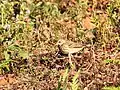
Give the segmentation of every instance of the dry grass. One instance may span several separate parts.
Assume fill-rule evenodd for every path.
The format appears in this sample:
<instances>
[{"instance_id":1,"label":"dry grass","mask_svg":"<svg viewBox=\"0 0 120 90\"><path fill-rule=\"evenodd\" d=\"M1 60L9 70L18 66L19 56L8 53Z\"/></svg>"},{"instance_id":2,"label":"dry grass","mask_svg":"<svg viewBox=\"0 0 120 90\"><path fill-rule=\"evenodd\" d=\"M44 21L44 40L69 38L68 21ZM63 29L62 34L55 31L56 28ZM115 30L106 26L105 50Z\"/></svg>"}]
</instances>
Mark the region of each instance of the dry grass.
<instances>
[{"instance_id":1,"label":"dry grass","mask_svg":"<svg viewBox=\"0 0 120 90\"><path fill-rule=\"evenodd\" d=\"M33 89L38 90L38 89L45 90L90 90L101 90L105 86L120 86L120 52L119 54L120 42L119 36L120 24L119 26L120 20L120 0L92 0L94 1L86 0L62 0L58 1L54 0L47 1L31 0L32 1L27 0L13 1L5 0L1 1L0 8L0 59L0 74L3 76L9 73L13 73L18 81L18 82L9 86L3 86L2 84L2 89L8 89L8 88L12 89L29 90ZM57 55L58 49L56 43L59 39L63 39L71 41L82 44L85 48L81 53L74 55L74 59L72 59L74 65L73 69L69 64L69 59L67 55L63 55L59 53ZM10 80L8 76L8 80Z\"/></svg>"}]
</instances>

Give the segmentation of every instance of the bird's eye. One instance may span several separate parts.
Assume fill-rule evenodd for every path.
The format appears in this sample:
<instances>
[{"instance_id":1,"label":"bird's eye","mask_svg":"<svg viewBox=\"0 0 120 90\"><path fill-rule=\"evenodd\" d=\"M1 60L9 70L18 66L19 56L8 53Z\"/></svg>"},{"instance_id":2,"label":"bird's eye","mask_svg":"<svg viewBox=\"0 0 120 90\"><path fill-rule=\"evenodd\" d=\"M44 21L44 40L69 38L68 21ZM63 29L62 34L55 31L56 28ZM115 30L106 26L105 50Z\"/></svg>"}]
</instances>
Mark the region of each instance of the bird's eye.
<instances>
[{"instance_id":1,"label":"bird's eye","mask_svg":"<svg viewBox=\"0 0 120 90\"><path fill-rule=\"evenodd\" d=\"M61 41L58 41L58 43L61 43Z\"/></svg>"},{"instance_id":2,"label":"bird's eye","mask_svg":"<svg viewBox=\"0 0 120 90\"><path fill-rule=\"evenodd\" d=\"M58 42L61 43L61 41Z\"/></svg>"}]
</instances>

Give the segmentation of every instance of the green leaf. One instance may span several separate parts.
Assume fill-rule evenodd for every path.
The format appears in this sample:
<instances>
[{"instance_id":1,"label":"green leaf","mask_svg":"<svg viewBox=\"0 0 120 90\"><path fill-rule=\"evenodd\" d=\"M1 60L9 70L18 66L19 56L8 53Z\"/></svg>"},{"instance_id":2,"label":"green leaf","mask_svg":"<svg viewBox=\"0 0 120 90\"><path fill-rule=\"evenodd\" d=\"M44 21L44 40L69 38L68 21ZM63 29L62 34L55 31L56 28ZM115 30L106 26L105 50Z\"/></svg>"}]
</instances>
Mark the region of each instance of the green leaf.
<instances>
[{"instance_id":1,"label":"green leaf","mask_svg":"<svg viewBox=\"0 0 120 90\"><path fill-rule=\"evenodd\" d=\"M19 52L19 56L23 58L24 59L28 58L28 52L24 51L25 50L20 50Z\"/></svg>"},{"instance_id":2,"label":"green leaf","mask_svg":"<svg viewBox=\"0 0 120 90\"><path fill-rule=\"evenodd\" d=\"M9 71L8 67L9 69L8 64L12 61L14 60L9 59L7 60L5 60L0 63L0 68L4 68L5 66Z\"/></svg>"},{"instance_id":3,"label":"green leaf","mask_svg":"<svg viewBox=\"0 0 120 90\"><path fill-rule=\"evenodd\" d=\"M4 67L9 71L10 71L9 65L5 65Z\"/></svg>"},{"instance_id":4,"label":"green leaf","mask_svg":"<svg viewBox=\"0 0 120 90\"><path fill-rule=\"evenodd\" d=\"M118 87L103 87L102 90L120 90L120 86Z\"/></svg>"},{"instance_id":5,"label":"green leaf","mask_svg":"<svg viewBox=\"0 0 120 90\"><path fill-rule=\"evenodd\" d=\"M108 64L111 63L116 64L120 64L120 60L119 59L117 60L111 59L107 59L103 61Z\"/></svg>"},{"instance_id":6,"label":"green leaf","mask_svg":"<svg viewBox=\"0 0 120 90\"><path fill-rule=\"evenodd\" d=\"M69 69L67 68L64 74L62 79L63 83L63 90L67 90L68 77L69 76L68 73Z\"/></svg>"},{"instance_id":7,"label":"green leaf","mask_svg":"<svg viewBox=\"0 0 120 90\"><path fill-rule=\"evenodd\" d=\"M3 42L4 38L5 37L0 36L0 43Z\"/></svg>"},{"instance_id":8,"label":"green leaf","mask_svg":"<svg viewBox=\"0 0 120 90\"><path fill-rule=\"evenodd\" d=\"M10 45L10 47L9 45L7 49L9 50L16 51L18 50L18 51L22 49L18 46L16 45Z\"/></svg>"},{"instance_id":9,"label":"green leaf","mask_svg":"<svg viewBox=\"0 0 120 90\"><path fill-rule=\"evenodd\" d=\"M71 86L71 90L78 90L79 86L78 81L79 83L78 79L80 71L79 69L78 71L75 75L72 80Z\"/></svg>"},{"instance_id":10,"label":"green leaf","mask_svg":"<svg viewBox=\"0 0 120 90\"><path fill-rule=\"evenodd\" d=\"M108 64L108 63L112 63L114 61L111 59L107 59L103 61Z\"/></svg>"},{"instance_id":11,"label":"green leaf","mask_svg":"<svg viewBox=\"0 0 120 90\"><path fill-rule=\"evenodd\" d=\"M10 55L6 52L8 51L4 51L5 60L9 60L10 59Z\"/></svg>"},{"instance_id":12,"label":"green leaf","mask_svg":"<svg viewBox=\"0 0 120 90\"><path fill-rule=\"evenodd\" d=\"M58 85L57 90L62 90L62 85L61 87L62 81L62 77L60 75L60 79L58 81Z\"/></svg>"}]
</instances>

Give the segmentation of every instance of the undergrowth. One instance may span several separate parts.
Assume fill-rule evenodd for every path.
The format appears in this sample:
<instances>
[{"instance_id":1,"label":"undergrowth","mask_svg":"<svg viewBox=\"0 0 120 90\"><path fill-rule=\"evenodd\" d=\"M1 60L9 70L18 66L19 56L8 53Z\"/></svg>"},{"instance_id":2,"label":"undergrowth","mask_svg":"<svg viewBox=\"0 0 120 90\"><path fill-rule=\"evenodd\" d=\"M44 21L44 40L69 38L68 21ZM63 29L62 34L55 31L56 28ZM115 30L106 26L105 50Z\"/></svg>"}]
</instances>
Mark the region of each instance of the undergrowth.
<instances>
[{"instance_id":1,"label":"undergrowth","mask_svg":"<svg viewBox=\"0 0 120 90\"><path fill-rule=\"evenodd\" d=\"M14 70L15 66L14 65L19 62L23 61L27 59L29 63L29 57L30 57L35 54L39 54L38 55L44 51L54 53L56 52L56 45L55 47L56 42L60 39L65 39L70 40L75 42L79 42L85 45L92 45L93 51L96 49L100 49L102 50L105 57L104 61L107 63L119 63L120 58L116 56L114 58L107 56L109 52L110 53L114 55L120 50L120 30L119 32L120 26L120 1L118 0L108 0L104 1L100 0L99 2L96 0L91 1L87 0L80 0L74 1L76 0L67 1L69 0L63 1L65 0L57 1L49 1L25 0L14 1L8 0L2 0L4 1L0 1L0 74L4 74ZM72 81L68 85L68 69L67 69L64 75L59 78L57 90L67 90L68 86L69 86L69 90L80 90L80 87L78 83L78 79L80 71L79 71L72 77ZM107 90L118 90L116 89L104 89ZM113 52L112 49L116 49ZM119 62L114 62L117 60ZM95 54L95 52L92 53Z\"/></svg>"}]
</instances>

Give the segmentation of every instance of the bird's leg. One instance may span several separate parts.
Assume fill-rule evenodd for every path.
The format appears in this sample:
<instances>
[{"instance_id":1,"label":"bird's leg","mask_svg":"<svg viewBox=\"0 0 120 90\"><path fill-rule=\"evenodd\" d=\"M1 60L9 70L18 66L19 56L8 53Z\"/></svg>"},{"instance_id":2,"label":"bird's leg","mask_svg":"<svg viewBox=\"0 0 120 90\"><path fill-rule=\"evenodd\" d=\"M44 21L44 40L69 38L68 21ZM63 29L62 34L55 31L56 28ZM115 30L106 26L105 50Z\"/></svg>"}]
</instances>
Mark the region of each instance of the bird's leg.
<instances>
[{"instance_id":1,"label":"bird's leg","mask_svg":"<svg viewBox=\"0 0 120 90\"><path fill-rule=\"evenodd\" d=\"M73 66L71 58L72 54L70 53L68 54L69 60L69 62L71 66Z\"/></svg>"},{"instance_id":2,"label":"bird's leg","mask_svg":"<svg viewBox=\"0 0 120 90\"><path fill-rule=\"evenodd\" d=\"M72 62L72 60L71 60L73 56L71 53L68 54L70 66L72 70L75 70L76 67L75 66Z\"/></svg>"}]
</instances>

